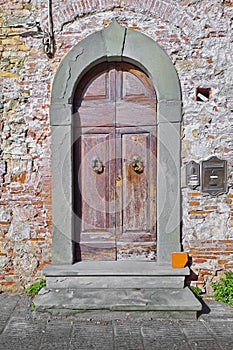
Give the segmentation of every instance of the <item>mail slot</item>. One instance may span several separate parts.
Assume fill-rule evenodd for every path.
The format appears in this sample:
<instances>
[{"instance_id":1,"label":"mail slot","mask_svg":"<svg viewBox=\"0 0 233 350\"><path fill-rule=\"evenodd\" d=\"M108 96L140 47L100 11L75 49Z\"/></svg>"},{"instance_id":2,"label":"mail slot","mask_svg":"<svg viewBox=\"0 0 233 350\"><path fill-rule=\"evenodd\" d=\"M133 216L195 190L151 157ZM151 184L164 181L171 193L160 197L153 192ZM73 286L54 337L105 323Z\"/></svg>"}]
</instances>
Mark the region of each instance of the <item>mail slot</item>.
<instances>
[{"instance_id":1,"label":"mail slot","mask_svg":"<svg viewBox=\"0 0 233 350\"><path fill-rule=\"evenodd\" d=\"M227 162L226 160L222 160L214 156L206 160L201 162L201 189L203 193L206 193L215 196L226 192L227 186Z\"/></svg>"}]
</instances>

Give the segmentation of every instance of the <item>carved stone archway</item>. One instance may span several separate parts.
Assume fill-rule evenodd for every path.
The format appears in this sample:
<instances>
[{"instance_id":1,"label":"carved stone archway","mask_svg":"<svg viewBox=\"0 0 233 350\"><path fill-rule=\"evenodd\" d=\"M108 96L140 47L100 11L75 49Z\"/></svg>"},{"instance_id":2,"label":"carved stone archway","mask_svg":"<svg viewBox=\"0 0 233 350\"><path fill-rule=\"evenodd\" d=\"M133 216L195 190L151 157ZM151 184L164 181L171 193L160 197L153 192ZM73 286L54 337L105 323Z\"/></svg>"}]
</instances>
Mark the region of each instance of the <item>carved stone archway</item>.
<instances>
[{"instance_id":1,"label":"carved stone archway","mask_svg":"<svg viewBox=\"0 0 233 350\"><path fill-rule=\"evenodd\" d=\"M157 131L158 135L157 156L157 260L159 264L170 264L170 254L174 251L180 251L180 141L181 103L181 91L178 77L174 66L165 52L150 38L139 32L122 27L114 20L111 25L104 29L89 36L77 44L65 57L59 67L53 83L50 112L52 135L52 201L53 223L52 260L54 264L73 264L73 229L75 217L73 210L73 185L72 176L73 172L72 155L72 148L73 142L72 135L73 97L77 86L82 78L91 68L100 63L108 61L121 61L133 64L144 71L149 77L155 88L157 97Z\"/></svg>"}]
</instances>

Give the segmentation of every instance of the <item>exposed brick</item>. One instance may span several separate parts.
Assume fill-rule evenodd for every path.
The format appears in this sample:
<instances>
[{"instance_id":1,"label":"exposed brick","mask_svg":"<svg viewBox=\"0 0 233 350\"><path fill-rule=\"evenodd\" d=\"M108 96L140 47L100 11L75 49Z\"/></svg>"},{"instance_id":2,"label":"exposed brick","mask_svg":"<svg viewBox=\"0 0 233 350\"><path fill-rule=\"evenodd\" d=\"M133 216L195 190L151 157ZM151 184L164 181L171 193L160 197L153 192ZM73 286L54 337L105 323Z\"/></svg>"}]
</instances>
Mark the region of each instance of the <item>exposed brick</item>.
<instances>
[{"instance_id":1,"label":"exposed brick","mask_svg":"<svg viewBox=\"0 0 233 350\"><path fill-rule=\"evenodd\" d=\"M201 196L201 193L199 192L189 192L188 195L190 197L197 197Z\"/></svg>"},{"instance_id":2,"label":"exposed brick","mask_svg":"<svg viewBox=\"0 0 233 350\"><path fill-rule=\"evenodd\" d=\"M199 206L200 204L200 202L198 201L190 201L189 204L191 206Z\"/></svg>"},{"instance_id":3,"label":"exposed brick","mask_svg":"<svg viewBox=\"0 0 233 350\"><path fill-rule=\"evenodd\" d=\"M209 211L197 210L191 210L190 212L189 210L189 215L204 215L209 214Z\"/></svg>"},{"instance_id":4,"label":"exposed brick","mask_svg":"<svg viewBox=\"0 0 233 350\"><path fill-rule=\"evenodd\" d=\"M206 211L213 211L217 209L218 207L213 205L211 206L205 206L204 209Z\"/></svg>"},{"instance_id":5,"label":"exposed brick","mask_svg":"<svg viewBox=\"0 0 233 350\"><path fill-rule=\"evenodd\" d=\"M11 286L15 284L15 282L13 281L3 281L1 282L2 286L10 286L11 284Z\"/></svg>"},{"instance_id":6,"label":"exposed brick","mask_svg":"<svg viewBox=\"0 0 233 350\"><path fill-rule=\"evenodd\" d=\"M228 260L218 260L218 264L223 265L228 263Z\"/></svg>"}]
</instances>

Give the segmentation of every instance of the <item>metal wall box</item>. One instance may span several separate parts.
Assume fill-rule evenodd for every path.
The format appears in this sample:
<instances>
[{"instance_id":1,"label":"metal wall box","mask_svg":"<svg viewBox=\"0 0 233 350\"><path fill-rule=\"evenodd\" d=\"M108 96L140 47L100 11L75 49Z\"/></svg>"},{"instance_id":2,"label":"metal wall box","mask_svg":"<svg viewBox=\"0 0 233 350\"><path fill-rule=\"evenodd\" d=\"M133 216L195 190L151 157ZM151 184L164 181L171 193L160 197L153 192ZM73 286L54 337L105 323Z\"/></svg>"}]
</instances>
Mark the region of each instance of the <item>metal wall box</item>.
<instances>
[{"instance_id":1,"label":"metal wall box","mask_svg":"<svg viewBox=\"0 0 233 350\"><path fill-rule=\"evenodd\" d=\"M201 162L201 191L204 193L209 194L213 196L216 196L222 193L225 193L227 189L227 161L225 160L218 159L215 155L207 160Z\"/></svg>"},{"instance_id":2,"label":"metal wall box","mask_svg":"<svg viewBox=\"0 0 233 350\"><path fill-rule=\"evenodd\" d=\"M199 164L194 161L190 161L190 162L186 164L186 185L192 189L194 189L198 186L200 185L200 168Z\"/></svg>"}]
</instances>

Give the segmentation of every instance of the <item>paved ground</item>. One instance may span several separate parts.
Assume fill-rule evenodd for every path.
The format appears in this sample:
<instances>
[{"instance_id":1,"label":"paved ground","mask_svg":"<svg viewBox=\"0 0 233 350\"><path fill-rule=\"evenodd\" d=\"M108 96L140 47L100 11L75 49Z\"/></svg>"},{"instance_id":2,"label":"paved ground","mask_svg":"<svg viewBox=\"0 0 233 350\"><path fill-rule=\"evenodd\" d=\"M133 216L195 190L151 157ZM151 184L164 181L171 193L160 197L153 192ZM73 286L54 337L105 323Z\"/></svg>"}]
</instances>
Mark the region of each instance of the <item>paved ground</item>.
<instances>
[{"instance_id":1,"label":"paved ground","mask_svg":"<svg viewBox=\"0 0 233 350\"><path fill-rule=\"evenodd\" d=\"M34 315L30 309L31 300L27 296L2 293L0 297L0 350L11 350L49 349L58 350L87 350L91 349L106 350L130 350L195 349L215 350L220 349L233 350L233 308L211 300L201 316L196 320L176 320L168 318L160 318L152 313L109 313L103 312L87 313L66 317L57 317L45 315Z\"/></svg>"}]
</instances>

